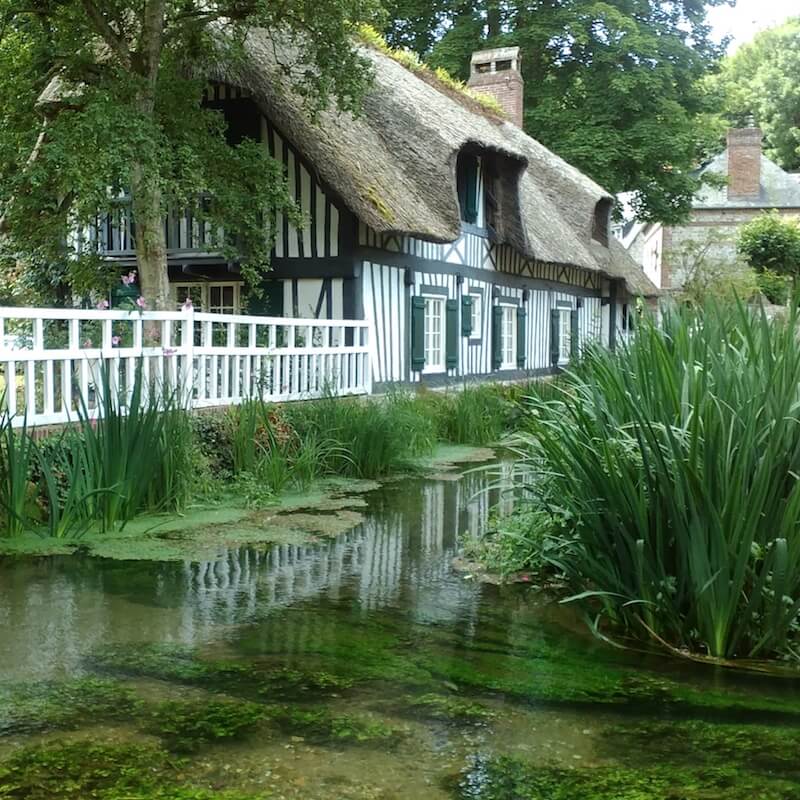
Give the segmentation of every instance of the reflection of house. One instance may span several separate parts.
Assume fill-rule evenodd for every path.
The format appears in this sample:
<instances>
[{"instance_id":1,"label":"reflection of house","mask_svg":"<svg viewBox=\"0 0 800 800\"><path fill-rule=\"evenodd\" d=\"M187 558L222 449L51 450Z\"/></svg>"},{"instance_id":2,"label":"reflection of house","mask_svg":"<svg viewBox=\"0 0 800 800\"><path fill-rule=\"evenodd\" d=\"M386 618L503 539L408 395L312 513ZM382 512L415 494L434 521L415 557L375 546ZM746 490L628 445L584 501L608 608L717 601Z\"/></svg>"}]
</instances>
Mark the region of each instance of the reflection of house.
<instances>
[{"instance_id":1,"label":"reflection of house","mask_svg":"<svg viewBox=\"0 0 800 800\"><path fill-rule=\"evenodd\" d=\"M603 189L520 130L522 90L518 47L473 54L471 86L491 95L506 109L507 118L427 72L410 70L379 50L364 48L376 76L359 117L327 110L312 120L301 98L292 92L265 31L250 34L241 63L212 76L205 103L224 114L232 144L247 138L258 140L285 168L289 189L306 219L301 229L279 214L274 222L277 237L264 301L249 310L277 316L366 319L375 323L374 381L378 383L441 383L468 376L523 377L567 363L580 344L593 338L613 345L630 297L655 290L609 233L612 198ZM237 264L223 262L208 245L218 233L187 211L177 211L166 220L169 273L178 305L187 296L206 311L239 311L245 300ZM76 246L98 249L126 269L135 264L135 225L123 204L119 214L102 218L75 237Z\"/></svg>"},{"instance_id":2,"label":"reflection of house","mask_svg":"<svg viewBox=\"0 0 800 800\"><path fill-rule=\"evenodd\" d=\"M800 175L786 172L762 153L762 134L759 128L729 129L726 149L702 168L699 174L716 174L727 180L726 185L718 187L706 185L695 196L689 221L681 226L663 226L659 223L629 223L620 229L617 235L650 280L662 289L680 289L685 279L685 263L681 256L689 250L704 250L711 259L734 262L736 258L736 240L739 227L766 210L775 209L783 214L800 215Z\"/></svg>"}]
</instances>

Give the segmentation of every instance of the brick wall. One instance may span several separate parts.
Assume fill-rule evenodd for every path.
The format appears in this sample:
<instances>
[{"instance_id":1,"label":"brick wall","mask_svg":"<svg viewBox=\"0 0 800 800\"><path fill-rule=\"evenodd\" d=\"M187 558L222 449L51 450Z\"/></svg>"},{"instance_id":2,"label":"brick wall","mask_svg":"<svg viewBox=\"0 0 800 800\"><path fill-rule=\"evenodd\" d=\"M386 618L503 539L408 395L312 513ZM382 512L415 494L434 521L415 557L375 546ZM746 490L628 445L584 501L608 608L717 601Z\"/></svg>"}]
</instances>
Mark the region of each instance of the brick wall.
<instances>
[{"instance_id":1,"label":"brick wall","mask_svg":"<svg viewBox=\"0 0 800 800\"><path fill-rule=\"evenodd\" d=\"M498 72L490 72L471 75L469 82L470 88L482 93L495 97L513 123L519 127L523 125L523 80L520 74L515 70L505 70Z\"/></svg>"},{"instance_id":2,"label":"brick wall","mask_svg":"<svg viewBox=\"0 0 800 800\"><path fill-rule=\"evenodd\" d=\"M762 131L758 128L729 129L727 134L728 154L728 198L758 198L760 194Z\"/></svg>"}]
</instances>

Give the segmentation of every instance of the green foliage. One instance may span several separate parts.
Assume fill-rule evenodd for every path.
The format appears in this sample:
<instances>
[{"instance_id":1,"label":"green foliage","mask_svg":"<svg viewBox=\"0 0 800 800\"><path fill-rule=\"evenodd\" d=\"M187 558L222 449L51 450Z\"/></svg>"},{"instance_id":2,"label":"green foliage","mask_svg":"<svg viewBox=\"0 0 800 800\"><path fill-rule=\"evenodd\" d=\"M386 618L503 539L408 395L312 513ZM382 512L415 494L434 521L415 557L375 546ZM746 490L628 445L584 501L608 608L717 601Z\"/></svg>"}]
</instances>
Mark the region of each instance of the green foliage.
<instances>
[{"instance_id":1,"label":"green foliage","mask_svg":"<svg viewBox=\"0 0 800 800\"><path fill-rule=\"evenodd\" d=\"M753 267L758 270L768 269L782 275L791 276L794 281L800 273L800 225L796 219L782 217L777 211L761 212L761 214L740 228L737 247L744 259Z\"/></svg>"},{"instance_id":2,"label":"green foliage","mask_svg":"<svg viewBox=\"0 0 800 800\"><path fill-rule=\"evenodd\" d=\"M725 122L735 127L754 123L763 129L766 155L788 170L796 170L800 165L800 96L797 91L797 76L800 72L800 17L794 17L773 28L757 33L751 41L742 44L733 55L723 60L720 73L708 80L710 90L717 95Z\"/></svg>"},{"instance_id":3,"label":"green foliage","mask_svg":"<svg viewBox=\"0 0 800 800\"><path fill-rule=\"evenodd\" d=\"M466 558L478 562L489 571L505 577L523 570L544 575L550 568L549 557L557 556L558 541L550 535L553 529L553 517L551 511L531 506L524 506L514 514L493 517L488 528L480 538L467 538L461 542L462 550Z\"/></svg>"},{"instance_id":4,"label":"green foliage","mask_svg":"<svg viewBox=\"0 0 800 800\"><path fill-rule=\"evenodd\" d=\"M521 438L533 467L541 473L539 502L552 516L556 550L545 554L553 569L563 575L598 627L607 621L633 635L721 658L791 655L800 602L800 360L796 339L797 314L773 321L740 305L710 305L700 310L664 308L661 328L644 318L632 343L617 353L589 350L571 376L569 390L561 400L531 409L531 433Z\"/></svg>"},{"instance_id":5,"label":"green foliage","mask_svg":"<svg viewBox=\"0 0 800 800\"><path fill-rule=\"evenodd\" d=\"M265 716L265 708L259 705L242 701L195 700L191 701L171 701L160 704L150 712L147 730L161 738L167 748L173 752L186 753L194 752L209 743L242 738L255 729Z\"/></svg>"},{"instance_id":6,"label":"green foliage","mask_svg":"<svg viewBox=\"0 0 800 800\"><path fill-rule=\"evenodd\" d=\"M722 0L699 3L687 0L671 3L660 0L611 0L602 4L587 0L546 0L533 5L514 3L500 4L486 0L464 6L439 0L387 0L386 38L394 48L409 48L435 68L444 67L452 76L467 79L471 52L490 46L521 46L526 131L613 193L634 191L634 205L641 218L675 222L686 216L698 182L691 172L717 142L717 131L709 128L706 114L715 110L713 97L698 80L716 65L725 48L713 42L705 18L705 7L720 4Z\"/></svg>"},{"instance_id":7,"label":"green foliage","mask_svg":"<svg viewBox=\"0 0 800 800\"><path fill-rule=\"evenodd\" d=\"M780 305L784 305L787 303L789 294L789 283L786 275L778 273L769 268L756 272L756 282L759 290L769 303Z\"/></svg>"},{"instance_id":8,"label":"green foliage","mask_svg":"<svg viewBox=\"0 0 800 800\"><path fill-rule=\"evenodd\" d=\"M40 510L36 504L39 488L30 480L36 460L36 448L33 439L29 435L25 423L19 430L13 427L11 415L4 411L0 416L0 510L3 514L0 529L7 536L19 535L30 527L32 518L38 518Z\"/></svg>"},{"instance_id":9,"label":"green foliage","mask_svg":"<svg viewBox=\"0 0 800 800\"><path fill-rule=\"evenodd\" d=\"M671 274L683 276L679 299L700 306L713 299L730 301L737 297L745 301L753 299L760 289L755 271L735 256L735 240L726 231L710 230L701 240L687 240L668 254Z\"/></svg>"},{"instance_id":10,"label":"green foliage","mask_svg":"<svg viewBox=\"0 0 800 800\"><path fill-rule=\"evenodd\" d=\"M275 228L263 222L278 211L301 224L281 166L257 142L232 140L222 111L202 101L207 76L220 65L233 73L239 68L246 33L255 26L279 33L283 46L281 64L312 113L334 102L342 109L356 110L370 75L366 61L353 44L354 25L373 16L371 0L323 0L311 14L299 0L278 4L262 0L245 3L229 0L214 3L166 1L159 6L124 0L98 4L75 0L31 6L21 0L1 0L0 13L7 22L0 45L0 199L3 206L5 282L20 299L65 302L70 291L80 295L91 289L108 290L115 277L86 241L74 258L64 248L67 226L96 226L98 214L116 214L131 204L139 239L149 240L147 253L140 247L139 264L143 293L164 304L163 216L168 209L191 208L195 218L226 229L225 239L207 245L241 261L243 275L256 287L268 261ZM59 82L48 99L46 127L37 99L56 75Z\"/></svg>"},{"instance_id":11,"label":"green foliage","mask_svg":"<svg viewBox=\"0 0 800 800\"><path fill-rule=\"evenodd\" d=\"M434 406L438 437L445 441L457 444L485 445L498 442L508 430L511 415L515 407L496 386L474 386L445 394L431 395L429 402Z\"/></svg>"}]
</instances>

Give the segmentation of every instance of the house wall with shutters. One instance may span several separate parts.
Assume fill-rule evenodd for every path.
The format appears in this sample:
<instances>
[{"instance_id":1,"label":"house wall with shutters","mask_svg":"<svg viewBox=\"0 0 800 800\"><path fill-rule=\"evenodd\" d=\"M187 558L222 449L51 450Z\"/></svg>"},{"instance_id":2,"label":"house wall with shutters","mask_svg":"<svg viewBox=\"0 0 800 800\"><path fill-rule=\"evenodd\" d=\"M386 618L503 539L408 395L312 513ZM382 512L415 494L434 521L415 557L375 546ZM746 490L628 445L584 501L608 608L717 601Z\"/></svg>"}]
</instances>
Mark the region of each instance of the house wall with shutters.
<instances>
[{"instance_id":1,"label":"house wall with shutters","mask_svg":"<svg viewBox=\"0 0 800 800\"><path fill-rule=\"evenodd\" d=\"M567 306L577 329L577 347L581 348L591 341L604 341L604 321L608 325L609 315L600 295L574 294L570 286L531 288L515 285L498 273L467 277L429 262L423 270L416 261L416 269L404 266L402 257L394 264L362 261L361 283L364 318L375 322L374 375L376 383L439 384L480 377L521 377L545 373L553 368L551 321L551 310ZM424 329L421 317L426 296L447 300L445 331L447 358L445 371L434 374L426 374L420 344ZM497 370L496 308L511 304L516 308L517 332L516 340L517 360L515 370ZM472 312L471 306L477 299L481 307L476 331L466 323Z\"/></svg>"}]
</instances>

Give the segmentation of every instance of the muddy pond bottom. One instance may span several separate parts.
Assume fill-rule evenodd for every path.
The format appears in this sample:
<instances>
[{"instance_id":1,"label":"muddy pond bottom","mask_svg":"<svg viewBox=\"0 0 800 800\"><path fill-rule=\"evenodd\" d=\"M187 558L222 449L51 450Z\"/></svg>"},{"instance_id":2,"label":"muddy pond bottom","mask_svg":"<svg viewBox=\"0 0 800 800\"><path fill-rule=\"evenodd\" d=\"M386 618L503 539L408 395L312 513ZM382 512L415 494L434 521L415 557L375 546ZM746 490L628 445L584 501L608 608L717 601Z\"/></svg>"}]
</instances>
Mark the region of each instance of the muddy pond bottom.
<instances>
[{"instance_id":1,"label":"muddy pond bottom","mask_svg":"<svg viewBox=\"0 0 800 800\"><path fill-rule=\"evenodd\" d=\"M326 800L710 800L800 800L800 682L688 666L662 657L616 650L595 641L571 612L539 598L529 587L480 585L451 570L460 534L485 531L491 507L511 510L515 466L507 462L460 476L396 481L368 495L363 522L349 532L312 546L229 549L204 562L122 562L80 556L0 560L0 798L131 800L252 800L256 798Z\"/></svg>"}]
</instances>

